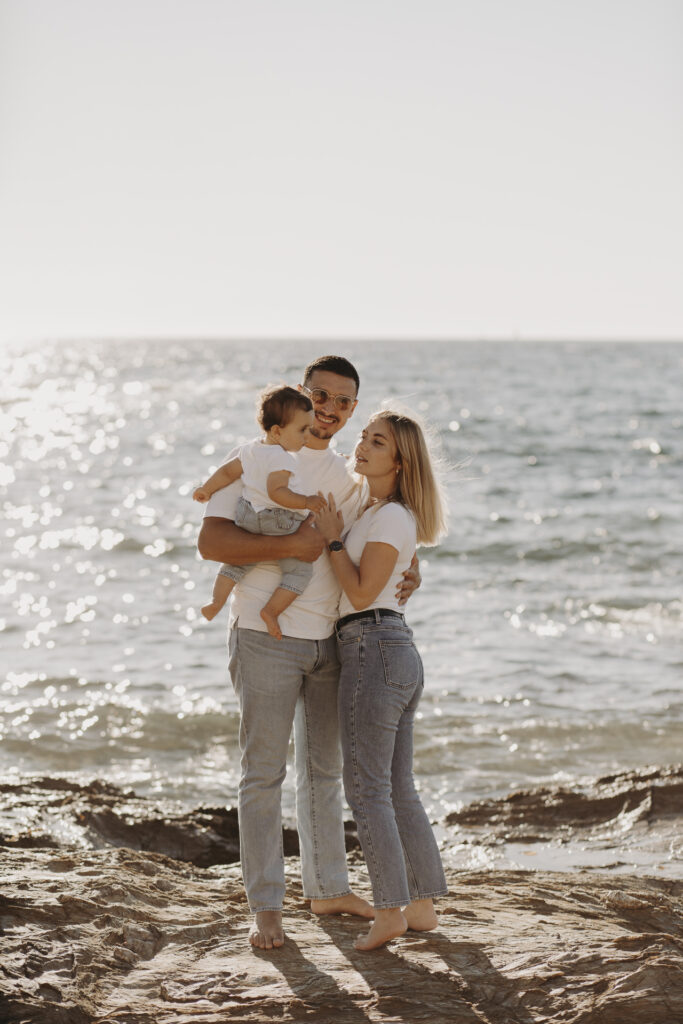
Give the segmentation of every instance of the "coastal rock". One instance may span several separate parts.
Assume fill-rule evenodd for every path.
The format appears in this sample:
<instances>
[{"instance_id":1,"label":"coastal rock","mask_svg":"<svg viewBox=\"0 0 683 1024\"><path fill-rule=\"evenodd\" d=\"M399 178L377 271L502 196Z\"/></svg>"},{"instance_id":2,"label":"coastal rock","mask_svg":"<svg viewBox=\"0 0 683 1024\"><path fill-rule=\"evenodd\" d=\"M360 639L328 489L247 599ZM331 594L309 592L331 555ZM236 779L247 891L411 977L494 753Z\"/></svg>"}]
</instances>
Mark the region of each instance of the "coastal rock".
<instances>
[{"instance_id":1,"label":"coastal rock","mask_svg":"<svg viewBox=\"0 0 683 1024\"><path fill-rule=\"evenodd\" d=\"M526 1024L679 1024L683 1019L683 882L585 873L488 872L449 873L450 896L440 901L440 927L430 934L410 933L372 954L355 951L353 941L368 925L355 918L313 917L303 895L295 861L288 861L287 940L283 949L260 953L248 945L249 916L237 867L198 868L161 855L126 849L55 851L5 848L2 852L4 886L0 904L0 1019L6 1024L218 1024L225 1021L256 1022L272 1019L292 1022L457 1021L466 1024ZM362 864L352 856L353 888L367 892Z\"/></svg>"},{"instance_id":2,"label":"coastal rock","mask_svg":"<svg viewBox=\"0 0 683 1024\"><path fill-rule=\"evenodd\" d=\"M0 847L19 848L51 848L62 845L98 849L114 846L123 846L135 850L158 853L202 867L239 861L239 835L236 808L204 807L188 811L173 801L148 799L96 780L85 786L64 779L32 778L0 785ZM297 855L299 851L298 835L295 828L283 827L283 848L286 856ZM359 846L354 825L349 822L346 827L347 850Z\"/></svg>"},{"instance_id":3,"label":"coastal rock","mask_svg":"<svg viewBox=\"0 0 683 1024\"><path fill-rule=\"evenodd\" d=\"M501 799L474 802L446 816L446 824L460 826L469 830L485 830L489 836L508 841L542 842L563 837L575 837L578 832L598 831L622 833L637 823L667 819L680 820L683 815L683 765L665 766L618 773L585 782L572 788L540 787L516 791Z\"/></svg>"}]
</instances>

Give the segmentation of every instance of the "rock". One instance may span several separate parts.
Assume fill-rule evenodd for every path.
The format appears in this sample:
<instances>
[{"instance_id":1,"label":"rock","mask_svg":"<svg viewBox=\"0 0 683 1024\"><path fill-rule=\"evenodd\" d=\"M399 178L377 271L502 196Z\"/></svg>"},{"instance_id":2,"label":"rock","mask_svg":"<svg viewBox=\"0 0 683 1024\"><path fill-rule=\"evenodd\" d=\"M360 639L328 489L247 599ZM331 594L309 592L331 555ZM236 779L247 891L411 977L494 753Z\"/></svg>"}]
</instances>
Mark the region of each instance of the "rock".
<instances>
[{"instance_id":1,"label":"rock","mask_svg":"<svg viewBox=\"0 0 683 1024\"><path fill-rule=\"evenodd\" d=\"M450 896L439 901L440 925L433 933L409 933L380 950L361 954L352 944L368 923L347 917L313 917L302 890L297 859L287 859L286 943L282 949L260 953L248 945L250 919L236 859L239 844L235 811L218 808L185 809L170 801L146 800L99 781L86 786L59 779L14 779L0 787L0 1024L217 1024L275 1019L292 1022L459 1022L471 1024L683 1024L683 882L677 878L598 873L594 871L448 870ZM460 833L496 842L525 830L545 836L606 827L611 843L623 842L625 817L636 813L641 828L651 829L665 819L680 838L680 797L683 772L680 768L627 773L590 783L578 791L541 789L471 806L454 816ZM362 857L355 849L349 855L354 890L369 895ZM289 829L284 836L287 851L296 851L296 833ZM676 850L671 846L671 868L676 871Z\"/></svg>"},{"instance_id":2,"label":"rock","mask_svg":"<svg viewBox=\"0 0 683 1024\"><path fill-rule=\"evenodd\" d=\"M495 836L498 840L525 842L544 842L565 836L574 838L580 832L622 833L636 822L670 818L679 822L683 814L683 765L676 765L620 773L588 781L584 785L571 788L545 787L516 791L501 799L474 802L446 816L446 824L463 826L471 830L485 830L489 837Z\"/></svg>"},{"instance_id":3,"label":"rock","mask_svg":"<svg viewBox=\"0 0 683 1024\"><path fill-rule=\"evenodd\" d=\"M239 862L239 837L236 808L202 807L189 812L171 800L149 800L96 780L88 785L80 785L63 779L37 778L1 785L0 846L38 849L73 843L95 849L114 845L142 851L155 852L202 867ZM296 828L283 827L283 847L286 855L298 855L299 843ZM346 823L347 850L357 847L358 842L353 823Z\"/></svg>"},{"instance_id":4,"label":"rock","mask_svg":"<svg viewBox=\"0 0 683 1024\"><path fill-rule=\"evenodd\" d=\"M288 862L287 939L282 950L254 951L247 942L250 919L237 867L203 869L153 853L117 848L56 853L38 849L6 849L2 852L4 889L0 904L0 986L3 1024L221 1024L226 1021L421 1022L457 1021L466 1024L552 1022L567 1024L672 1024L683 1021L683 883L623 876L524 872L449 873L450 896L440 901L440 927L432 933L409 933L380 951L356 952L352 942L368 924L350 917L313 917L303 896L295 861ZM354 889L365 889L364 867L357 857L351 867Z\"/></svg>"}]
</instances>

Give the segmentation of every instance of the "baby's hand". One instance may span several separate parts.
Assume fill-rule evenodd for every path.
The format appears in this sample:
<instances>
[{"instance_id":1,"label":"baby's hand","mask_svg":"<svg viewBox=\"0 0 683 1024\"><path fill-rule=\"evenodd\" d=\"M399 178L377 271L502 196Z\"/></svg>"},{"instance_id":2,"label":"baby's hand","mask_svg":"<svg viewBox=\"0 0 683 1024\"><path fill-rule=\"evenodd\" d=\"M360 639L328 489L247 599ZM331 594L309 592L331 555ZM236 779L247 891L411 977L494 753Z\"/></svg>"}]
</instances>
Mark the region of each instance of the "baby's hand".
<instances>
[{"instance_id":1,"label":"baby's hand","mask_svg":"<svg viewBox=\"0 0 683 1024\"><path fill-rule=\"evenodd\" d=\"M210 496L203 487L199 487L194 491L193 496L193 500L204 503L208 501Z\"/></svg>"},{"instance_id":2,"label":"baby's hand","mask_svg":"<svg viewBox=\"0 0 683 1024\"><path fill-rule=\"evenodd\" d=\"M306 497L306 509L315 512L323 511L327 504L324 498L319 495L311 495Z\"/></svg>"}]
</instances>

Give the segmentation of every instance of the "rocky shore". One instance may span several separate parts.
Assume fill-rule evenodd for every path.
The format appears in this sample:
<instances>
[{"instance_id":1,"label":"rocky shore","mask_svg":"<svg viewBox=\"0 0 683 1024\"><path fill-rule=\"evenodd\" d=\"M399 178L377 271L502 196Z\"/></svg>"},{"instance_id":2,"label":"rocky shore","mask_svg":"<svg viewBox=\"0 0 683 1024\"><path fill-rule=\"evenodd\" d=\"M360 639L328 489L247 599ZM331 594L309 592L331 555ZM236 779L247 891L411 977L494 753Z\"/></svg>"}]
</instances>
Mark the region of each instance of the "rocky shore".
<instances>
[{"instance_id":1,"label":"rocky shore","mask_svg":"<svg viewBox=\"0 0 683 1024\"><path fill-rule=\"evenodd\" d=\"M449 871L450 896L440 902L440 926L434 933L406 935L378 952L360 953L353 949L354 937L367 926L355 918L314 918L302 893L296 856L288 858L287 941L281 950L257 953L247 943L249 916L235 859L237 833L233 812L210 808L183 815L173 805L146 801L99 782L83 788L66 780L9 781L1 787L0 844L0 1021L5 1024L214 1024L225 1021L372 1022L456 1021L465 1024L682 1024L683 1016L683 880L601 872ZM354 888L367 895L364 869L351 830L348 843ZM681 812L667 797L660 809L664 815ZM559 817L567 827L568 795ZM287 835L288 850L294 853L296 834ZM521 799L507 802L513 816Z\"/></svg>"}]
</instances>

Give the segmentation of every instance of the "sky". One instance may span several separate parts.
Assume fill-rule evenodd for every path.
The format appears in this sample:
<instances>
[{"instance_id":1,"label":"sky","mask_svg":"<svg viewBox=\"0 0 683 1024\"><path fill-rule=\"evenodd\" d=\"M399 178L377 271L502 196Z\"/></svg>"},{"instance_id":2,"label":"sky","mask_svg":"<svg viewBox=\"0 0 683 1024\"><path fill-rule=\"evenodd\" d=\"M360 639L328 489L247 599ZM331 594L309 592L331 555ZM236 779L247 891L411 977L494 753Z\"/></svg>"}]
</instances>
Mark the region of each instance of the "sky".
<instances>
[{"instance_id":1,"label":"sky","mask_svg":"<svg viewBox=\"0 0 683 1024\"><path fill-rule=\"evenodd\" d=\"M683 3L670 0L0 0L0 339L191 337L319 339L683 339Z\"/></svg>"}]
</instances>

